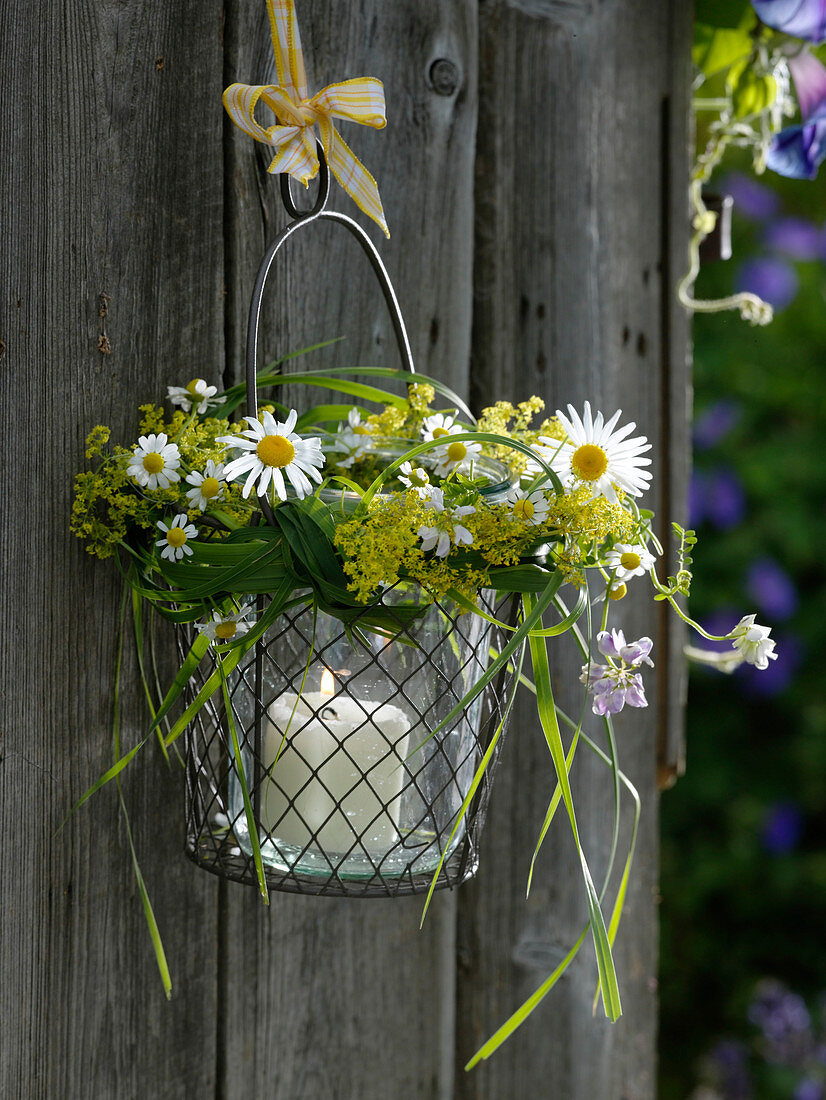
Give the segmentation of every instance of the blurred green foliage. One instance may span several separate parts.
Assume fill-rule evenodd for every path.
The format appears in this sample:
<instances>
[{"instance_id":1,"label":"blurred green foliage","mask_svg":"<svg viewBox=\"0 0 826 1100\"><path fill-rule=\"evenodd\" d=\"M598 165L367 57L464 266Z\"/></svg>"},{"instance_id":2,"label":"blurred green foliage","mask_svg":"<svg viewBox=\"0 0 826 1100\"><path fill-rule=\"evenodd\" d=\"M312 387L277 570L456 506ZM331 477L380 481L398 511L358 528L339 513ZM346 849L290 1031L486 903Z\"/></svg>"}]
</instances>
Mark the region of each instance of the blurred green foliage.
<instances>
[{"instance_id":1,"label":"blurred green foliage","mask_svg":"<svg viewBox=\"0 0 826 1100\"><path fill-rule=\"evenodd\" d=\"M811 223L810 239L826 238L826 175L812 184L766 175L759 182L780 197L777 213L758 219L735 217L734 258L705 266L696 287L700 298L731 294L747 260L759 256L790 267L799 281L796 295L767 328L752 328L733 313L695 318L695 418L726 401L736 410L735 422L718 441L697 451L694 464L701 480L695 502L705 511L709 486L720 469L739 482L746 506L741 520L699 522L691 612L701 621L722 612L724 629L750 610L772 629L791 681L784 687L782 674L762 688L750 670L730 677L707 670L692 671L687 723L687 773L662 799L660 1100L686 1100L696 1082L700 1058L721 1038L750 1036L746 1011L759 979L774 976L809 998L826 987L826 953L822 950L826 915L826 680L821 662L826 651L826 317L826 244L817 259L796 260L776 231L790 216ZM770 558L786 572L800 595L796 611L776 617L756 606L748 572L762 558ZM792 1095L764 1084L757 1098ZM784 811L799 828L781 829ZM738 168L746 175L751 169L745 157Z\"/></svg>"}]
</instances>

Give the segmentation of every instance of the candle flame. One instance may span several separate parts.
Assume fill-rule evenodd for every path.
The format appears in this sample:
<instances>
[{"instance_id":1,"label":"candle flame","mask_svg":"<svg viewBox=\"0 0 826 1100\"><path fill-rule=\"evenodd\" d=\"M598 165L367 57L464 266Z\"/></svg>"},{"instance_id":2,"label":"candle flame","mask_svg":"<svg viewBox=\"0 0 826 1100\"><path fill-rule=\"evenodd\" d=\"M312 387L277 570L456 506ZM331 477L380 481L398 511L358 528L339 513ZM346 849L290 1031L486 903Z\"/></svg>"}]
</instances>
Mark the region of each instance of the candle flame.
<instances>
[{"instance_id":1,"label":"candle flame","mask_svg":"<svg viewBox=\"0 0 826 1100\"><path fill-rule=\"evenodd\" d=\"M331 697L335 694L335 683L333 675L330 670L325 668L322 674L320 689L321 694Z\"/></svg>"}]
</instances>

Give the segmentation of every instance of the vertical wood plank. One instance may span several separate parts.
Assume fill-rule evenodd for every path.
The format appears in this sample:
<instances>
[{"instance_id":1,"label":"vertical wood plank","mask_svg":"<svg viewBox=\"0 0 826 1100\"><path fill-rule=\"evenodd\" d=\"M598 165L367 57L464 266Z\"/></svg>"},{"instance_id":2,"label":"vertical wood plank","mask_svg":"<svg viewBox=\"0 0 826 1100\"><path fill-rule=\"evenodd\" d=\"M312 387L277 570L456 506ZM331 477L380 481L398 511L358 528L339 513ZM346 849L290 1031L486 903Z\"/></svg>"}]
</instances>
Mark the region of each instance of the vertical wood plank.
<instances>
[{"instance_id":1,"label":"vertical wood plank","mask_svg":"<svg viewBox=\"0 0 826 1100\"><path fill-rule=\"evenodd\" d=\"M631 0L558 4L552 0L483 0L480 9L480 101L477 145L473 365L472 390L479 406L495 395L519 400L536 391L551 409L586 399L609 413L619 406L655 444L655 489L646 500L660 514L668 499L669 469L685 463L685 435L674 434L668 451L662 445L670 427L662 418L674 392L685 387L684 328L664 323L671 315L673 257L663 250L684 248L685 231L679 223L667 235L663 222L679 202L663 189L686 123L668 103L672 79L684 80L684 66L669 67L672 51L688 51L689 34L672 35L669 8ZM622 766L643 794L644 809L633 879L615 955L626 1015L614 1026L590 1014L596 971L589 943L549 999L493 1059L466 1075L460 1066L559 963L586 920L581 877L567 824L560 813L547 839L529 903L524 902L529 859L552 788L547 754L530 702L520 704L493 795L478 880L459 895L456 1098L552 1094L571 1100L598 1097L643 1099L654 1095L657 839L655 760L658 714L665 703L649 675L650 710L623 715L616 723ZM611 778L581 751L574 780L580 829L595 878L604 874L612 816ZM563 638L552 646L555 690L568 713L580 712L579 655ZM622 606L622 624L630 636L651 635L662 660L663 626L641 584ZM669 139L663 129L666 116L677 127Z\"/></svg>"},{"instance_id":2,"label":"vertical wood plank","mask_svg":"<svg viewBox=\"0 0 826 1100\"><path fill-rule=\"evenodd\" d=\"M222 952L225 998L223 1096L270 1095L288 1100L451 1096L453 1069L455 901L449 894L438 897L422 933L418 929L423 899L339 901L274 894L268 915L250 890L229 884L226 890L226 938ZM476 98L476 5L468 0L407 0L391 5L365 0L342 7L306 0L298 8L311 90L347 77L373 74L386 85L388 128L383 131L343 124L343 136L378 180L392 235L388 243L334 183L332 206L358 218L379 245L402 304L417 365L462 391L467 390L472 289L472 201ZM265 360L327 337L345 335L347 341L313 358L312 365L398 365L398 359L381 294L355 244L335 226L319 226L298 237L281 264L264 308L261 345ZM275 178L266 175L267 149L254 149L247 137L228 133L228 175L231 180L229 373L237 374L242 364L247 305L256 269L266 245L286 221ZM228 79L258 83L274 79L264 5L233 4L228 8ZM306 390L293 389L289 399L302 407L309 400Z\"/></svg>"},{"instance_id":3,"label":"vertical wood plank","mask_svg":"<svg viewBox=\"0 0 826 1100\"><path fill-rule=\"evenodd\" d=\"M135 767L124 786L139 854L172 967L175 995L171 1005L164 1001L112 789L100 794L55 835L70 805L112 761L112 678L120 589L115 569L92 561L68 530L72 473L83 467L84 437L97 422L112 424L118 442L136 437L136 405L163 397L167 383L220 370L223 358L222 241L221 121L202 105L220 98L221 86L220 4L216 0L182 5L141 0L69 0L32 5L0 2L0 64L5 88L0 163L0 382L7 437L0 556L3 617L0 812L4 854L0 864L0 1017L0 1094L6 1097L208 1097L214 1084L216 885L184 860L180 772L169 776L153 752ZM122 740L132 745L146 727L146 711L128 658L122 712ZM105 324L107 354L97 347ZM108 314L97 316L104 293Z\"/></svg>"}]
</instances>

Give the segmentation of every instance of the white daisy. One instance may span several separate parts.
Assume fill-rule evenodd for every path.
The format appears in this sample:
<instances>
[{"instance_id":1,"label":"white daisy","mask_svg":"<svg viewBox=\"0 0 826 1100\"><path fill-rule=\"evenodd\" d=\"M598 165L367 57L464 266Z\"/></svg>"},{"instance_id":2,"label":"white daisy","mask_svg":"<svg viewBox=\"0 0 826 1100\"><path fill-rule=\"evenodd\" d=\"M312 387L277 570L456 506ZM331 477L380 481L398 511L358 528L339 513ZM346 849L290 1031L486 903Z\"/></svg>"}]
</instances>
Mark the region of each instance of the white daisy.
<instances>
[{"instance_id":1,"label":"white daisy","mask_svg":"<svg viewBox=\"0 0 826 1100\"><path fill-rule=\"evenodd\" d=\"M223 402L224 398L216 399L217 386L209 386L205 380L200 378L195 378L188 383L186 387L168 387L168 398L173 405L182 407L184 411L189 412L195 405L195 411L200 415L205 413L210 403L217 404Z\"/></svg>"},{"instance_id":2,"label":"white daisy","mask_svg":"<svg viewBox=\"0 0 826 1100\"><path fill-rule=\"evenodd\" d=\"M642 544L618 544L605 555L605 564L608 569L615 572L617 582L624 582L636 576L641 576L650 571L655 563L655 556Z\"/></svg>"},{"instance_id":3,"label":"white daisy","mask_svg":"<svg viewBox=\"0 0 826 1100\"><path fill-rule=\"evenodd\" d=\"M547 518L549 510L549 502L543 490L539 489L529 493L523 491L519 487L515 487L508 494L507 499L512 507L512 514L527 524L534 525L539 525Z\"/></svg>"},{"instance_id":4,"label":"white daisy","mask_svg":"<svg viewBox=\"0 0 826 1100\"><path fill-rule=\"evenodd\" d=\"M185 492L191 507L204 511L208 506L221 498L223 491L222 479L224 475L224 464L216 464L211 458L206 464L204 472L192 471L186 478L186 482L195 487Z\"/></svg>"},{"instance_id":5,"label":"white daisy","mask_svg":"<svg viewBox=\"0 0 826 1100\"><path fill-rule=\"evenodd\" d=\"M253 609L248 606L244 606L235 615L223 615L218 611L213 612L211 621L197 624L199 632L209 638L210 642L217 643L226 642L249 631L252 624L246 617Z\"/></svg>"},{"instance_id":6,"label":"white daisy","mask_svg":"<svg viewBox=\"0 0 826 1100\"><path fill-rule=\"evenodd\" d=\"M166 434L160 433L139 437L138 446L134 449L127 471L141 486L154 490L158 488L167 489L171 483L180 481L180 476L177 470L181 461L179 449L176 444L168 442Z\"/></svg>"},{"instance_id":7,"label":"white daisy","mask_svg":"<svg viewBox=\"0 0 826 1100\"><path fill-rule=\"evenodd\" d=\"M399 468L397 476L400 483L415 491L423 499L429 497L433 491L429 478L428 472L422 467L413 468L412 462L406 460Z\"/></svg>"},{"instance_id":8,"label":"white daisy","mask_svg":"<svg viewBox=\"0 0 826 1100\"><path fill-rule=\"evenodd\" d=\"M239 436L219 437L217 441L248 452L226 464L224 478L228 481L248 474L242 494L246 499L257 480L257 493L264 495L272 482L279 499L285 500L287 496L284 479L285 472L299 499L303 498L313 491L309 477L320 483L322 479L318 468L325 464L320 440L313 438L304 439L293 432L297 419L296 410L291 410L285 422L277 422L269 411L262 412L260 421L250 416L244 418L250 427Z\"/></svg>"},{"instance_id":9,"label":"white daisy","mask_svg":"<svg viewBox=\"0 0 826 1100\"><path fill-rule=\"evenodd\" d=\"M187 518L185 514L177 514L169 527L162 521L157 521L157 526L163 532L164 537L156 541L156 545L163 547L161 557L172 561L181 559L186 555L192 555L192 549L188 544L188 540L196 538L198 533L195 526L187 523Z\"/></svg>"},{"instance_id":10,"label":"white daisy","mask_svg":"<svg viewBox=\"0 0 826 1100\"><path fill-rule=\"evenodd\" d=\"M434 488L424 505L439 517L434 525L419 527L417 534L422 540L422 550L427 551L434 549L437 557L447 557L452 542L459 546L473 544L473 535L463 524L454 522L476 512L475 506L463 506L449 511L444 508L443 490Z\"/></svg>"},{"instance_id":11,"label":"white daisy","mask_svg":"<svg viewBox=\"0 0 826 1100\"><path fill-rule=\"evenodd\" d=\"M361 423L361 415L358 409L353 408L349 413L347 424L340 427L333 446L333 451L344 454L345 458L336 462L337 467L350 468L355 461L363 457L374 445L369 429Z\"/></svg>"},{"instance_id":12,"label":"white daisy","mask_svg":"<svg viewBox=\"0 0 826 1100\"><path fill-rule=\"evenodd\" d=\"M592 500L601 495L611 502L618 502L616 489L620 488L632 496L638 496L647 488L652 475L641 467L650 465L651 460L641 456L652 447L644 436L627 439L636 426L633 422L615 431L621 411L617 411L609 421L605 422L601 411L593 418L589 402L585 402L583 418L568 404L569 418L557 409L556 417L567 433L568 440L560 444L557 440L540 437L540 444L535 449L552 467L567 487L588 487Z\"/></svg>"},{"instance_id":13,"label":"white daisy","mask_svg":"<svg viewBox=\"0 0 826 1100\"><path fill-rule=\"evenodd\" d=\"M464 471L470 468L475 458L481 451L481 443L454 441L442 447L437 448L431 453L437 461L433 471L437 476L444 477L455 470ZM452 430L449 434L458 434Z\"/></svg>"},{"instance_id":14,"label":"white daisy","mask_svg":"<svg viewBox=\"0 0 826 1100\"><path fill-rule=\"evenodd\" d=\"M436 413L424 419L422 427L423 441L429 441L450 434L457 434L463 431L462 427L455 424L455 418L449 414Z\"/></svg>"}]
</instances>

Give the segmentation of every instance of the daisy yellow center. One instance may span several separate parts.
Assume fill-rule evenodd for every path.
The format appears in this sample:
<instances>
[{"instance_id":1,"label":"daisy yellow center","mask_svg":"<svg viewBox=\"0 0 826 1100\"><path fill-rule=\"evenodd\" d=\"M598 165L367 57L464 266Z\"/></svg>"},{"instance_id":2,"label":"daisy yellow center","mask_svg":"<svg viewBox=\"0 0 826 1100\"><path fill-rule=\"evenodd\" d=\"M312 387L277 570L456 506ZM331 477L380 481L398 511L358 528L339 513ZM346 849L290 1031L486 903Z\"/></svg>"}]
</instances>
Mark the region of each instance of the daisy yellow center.
<instances>
[{"instance_id":1,"label":"daisy yellow center","mask_svg":"<svg viewBox=\"0 0 826 1100\"><path fill-rule=\"evenodd\" d=\"M610 599L616 601L623 599L627 592L627 588L625 584L619 584L611 588L608 594Z\"/></svg>"},{"instance_id":2,"label":"daisy yellow center","mask_svg":"<svg viewBox=\"0 0 826 1100\"><path fill-rule=\"evenodd\" d=\"M143 458L142 463L145 470L150 474L158 474L163 470L165 463L161 454L157 452L149 452Z\"/></svg>"},{"instance_id":3,"label":"daisy yellow center","mask_svg":"<svg viewBox=\"0 0 826 1100\"><path fill-rule=\"evenodd\" d=\"M360 424L355 426L353 430L355 434L362 435L367 435L371 434L368 428Z\"/></svg>"},{"instance_id":4,"label":"daisy yellow center","mask_svg":"<svg viewBox=\"0 0 826 1100\"><path fill-rule=\"evenodd\" d=\"M197 388L201 380L199 379L193 379L187 384L186 389L189 394L194 398L200 399L203 395L198 392Z\"/></svg>"},{"instance_id":5,"label":"daisy yellow center","mask_svg":"<svg viewBox=\"0 0 826 1100\"><path fill-rule=\"evenodd\" d=\"M458 442L452 442L447 449L447 457L450 462L460 462L467 456L467 449L464 443Z\"/></svg>"},{"instance_id":6,"label":"daisy yellow center","mask_svg":"<svg viewBox=\"0 0 826 1100\"><path fill-rule=\"evenodd\" d=\"M257 456L265 466L281 468L289 465L295 457L295 447L286 437L279 435L266 435L258 444L256 450Z\"/></svg>"},{"instance_id":7,"label":"daisy yellow center","mask_svg":"<svg viewBox=\"0 0 826 1100\"><path fill-rule=\"evenodd\" d=\"M233 621L227 621L218 624L215 629L216 637L225 640L232 638L237 633L237 623Z\"/></svg>"},{"instance_id":8,"label":"daisy yellow center","mask_svg":"<svg viewBox=\"0 0 826 1100\"><path fill-rule=\"evenodd\" d=\"M167 543L174 548L178 548L184 545L188 539L184 529L176 526L169 529L166 536Z\"/></svg>"},{"instance_id":9,"label":"daisy yellow center","mask_svg":"<svg viewBox=\"0 0 826 1100\"><path fill-rule=\"evenodd\" d=\"M637 553L631 552L624 552L620 558L620 563L623 568L630 570L637 569L641 563L641 557Z\"/></svg>"},{"instance_id":10,"label":"daisy yellow center","mask_svg":"<svg viewBox=\"0 0 826 1100\"><path fill-rule=\"evenodd\" d=\"M601 477L608 468L608 458L604 450L596 444L584 444L575 450L571 458L571 467L576 476L584 480L593 481Z\"/></svg>"},{"instance_id":11,"label":"daisy yellow center","mask_svg":"<svg viewBox=\"0 0 826 1100\"><path fill-rule=\"evenodd\" d=\"M524 499L515 501L513 509L514 514L526 520L530 520L534 516L535 510L535 506L530 500Z\"/></svg>"},{"instance_id":12,"label":"daisy yellow center","mask_svg":"<svg viewBox=\"0 0 826 1100\"><path fill-rule=\"evenodd\" d=\"M450 434L448 430L442 427L438 427L433 429L432 436L435 439Z\"/></svg>"},{"instance_id":13,"label":"daisy yellow center","mask_svg":"<svg viewBox=\"0 0 826 1100\"><path fill-rule=\"evenodd\" d=\"M212 499L217 496L220 490L220 483L215 477L206 477L203 481L200 487L201 495L206 499Z\"/></svg>"}]
</instances>

